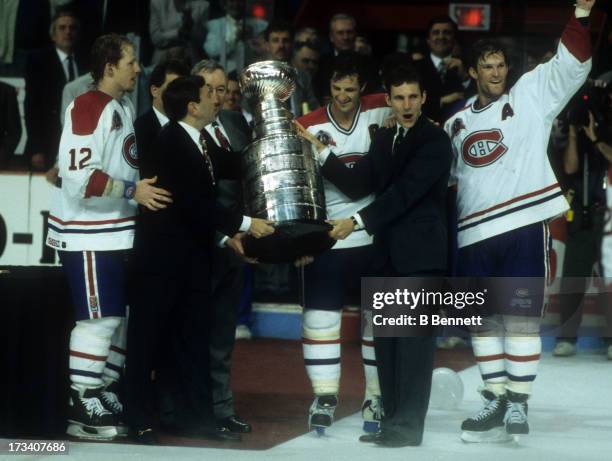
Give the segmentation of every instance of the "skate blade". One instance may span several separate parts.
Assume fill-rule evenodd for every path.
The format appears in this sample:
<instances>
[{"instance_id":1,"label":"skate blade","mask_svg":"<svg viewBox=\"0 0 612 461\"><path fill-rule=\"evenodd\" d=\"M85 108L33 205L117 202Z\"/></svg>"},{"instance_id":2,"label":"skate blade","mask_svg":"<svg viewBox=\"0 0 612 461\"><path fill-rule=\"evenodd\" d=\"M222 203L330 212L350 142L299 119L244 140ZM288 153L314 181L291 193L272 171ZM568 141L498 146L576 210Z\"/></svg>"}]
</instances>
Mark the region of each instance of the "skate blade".
<instances>
[{"instance_id":1,"label":"skate blade","mask_svg":"<svg viewBox=\"0 0 612 461\"><path fill-rule=\"evenodd\" d=\"M501 427L499 428L495 428L488 431L483 432L467 431L463 431L461 435L461 441L468 443L504 443L512 441L513 437L505 431L505 427Z\"/></svg>"},{"instance_id":2,"label":"skate blade","mask_svg":"<svg viewBox=\"0 0 612 461\"><path fill-rule=\"evenodd\" d=\"M67 434L80 439L104 441L112 441L118 435L117 428L113 426L102 426L98 427L86 426L80 423L73 421L69 421L69 425L66 431Z\"/></svg>"},{"instance_id":3,"label":"skate blade","mask_svg":"<svg viewBox=\"0 0 612 461\"><path fill-rule=\"evenodd\" d=\"M376 433L380 431L380 422L378 421L364 421L363 424L363 431L370 434L372 433Z\"/></svg>"},{"instance_id":4,"label":"skate blade","mask_svg":"<svg viewBox=\"0 0 612 461\"><path fill-rule=\"evenodd\" d=\"M127 437L129 433L129 429L127 425L125 425L121 424L121 425L116 426L117 436L122 437Z\"/></svg>"}]
</instances>

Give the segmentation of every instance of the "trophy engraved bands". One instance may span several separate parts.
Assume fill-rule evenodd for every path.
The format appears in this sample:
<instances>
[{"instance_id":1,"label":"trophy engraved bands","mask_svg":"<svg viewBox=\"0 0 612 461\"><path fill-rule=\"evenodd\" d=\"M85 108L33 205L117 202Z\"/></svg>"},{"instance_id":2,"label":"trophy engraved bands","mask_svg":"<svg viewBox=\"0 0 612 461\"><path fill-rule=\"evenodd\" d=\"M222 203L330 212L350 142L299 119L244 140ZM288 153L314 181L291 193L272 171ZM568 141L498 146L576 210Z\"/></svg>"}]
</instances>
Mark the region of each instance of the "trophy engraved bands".
<instances>
[{"instance_id":1,"label":"trophy engraved bands","mask_svg":"<svg viewBox=\"0 0 612 461\"><path fill-rule=\"evenodd\" d=\"M325 223L326 215L323 185L318 163L309 143L298 137L292 124L293 116L284 104L295 88L296 70L288 64L278 61L261 61L248 66L240 77L241 90L253 113L255 139L243 150L244 195L249 215L275 221L276 233L258 240L249 235L245 240L245 251L248 256L255 257L262 262L290 262L303 255L314 255L332 246L334 241L327 236L329 225Z\"/></svg>"}]
</instances>

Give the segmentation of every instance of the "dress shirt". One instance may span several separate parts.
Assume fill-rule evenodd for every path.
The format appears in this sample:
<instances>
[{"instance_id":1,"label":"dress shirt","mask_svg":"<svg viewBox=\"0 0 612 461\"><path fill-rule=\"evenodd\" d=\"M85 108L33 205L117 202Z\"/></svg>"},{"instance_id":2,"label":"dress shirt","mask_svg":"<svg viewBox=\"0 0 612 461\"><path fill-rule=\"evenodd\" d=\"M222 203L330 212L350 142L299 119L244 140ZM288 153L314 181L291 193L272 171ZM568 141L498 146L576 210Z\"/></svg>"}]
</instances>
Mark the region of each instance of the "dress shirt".
<instances>
[{"instance_id":1,"label":"dress shirt","mask_svg":"<svg viewBox=\"0 0 612 461\"><path fill-rule=\"evenodd\" d=\"M158 110L153 106L152 106L154 113L156 116L159 122L161 127L164 127L169 121L168 117L164 114Z\"/></svg>"},{"instance_id":2,"label":"dress shirt","mask_svg":"<svg viewBox=\"0 0 612 461\"><path fill-rule=\"evenodd\" d=\"M58 48L55 48L63 70L67 81L71 81L69 79L69 59L68 61L69 55ZM78 70L75 59L73 53L72 58L72 65L74 74L74 78L79 76Z\"/></svg>"}]
</instances>

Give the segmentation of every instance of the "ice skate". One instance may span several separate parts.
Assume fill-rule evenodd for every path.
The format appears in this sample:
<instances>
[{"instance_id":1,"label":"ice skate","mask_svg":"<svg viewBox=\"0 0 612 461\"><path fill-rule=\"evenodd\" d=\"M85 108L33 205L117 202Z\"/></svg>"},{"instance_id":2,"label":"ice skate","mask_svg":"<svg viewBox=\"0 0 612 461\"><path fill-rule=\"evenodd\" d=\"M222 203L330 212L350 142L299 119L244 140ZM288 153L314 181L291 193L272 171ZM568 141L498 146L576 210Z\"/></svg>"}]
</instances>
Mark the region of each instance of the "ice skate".
<instances>
[{"instance_id":1,"label":"ice skate","mask_svg":"<svg viewBox=\"0 0 612 461\"><path fill-rule=\"evenodd\" d=\"M477 443L493 443L506 442L512 439L506 431L504 418L507 410L507 399L505 395L497 396L492 392L485 389L480 392L485 404L483 409L479 411L476 415L463 421L461 428L463 432L461 438L464 442Z\"/></svg>"},{"instance_id":2,"label":"ice skate","mask_svg":"<svg viewBox=\"0 0 612 461\"><path fill-rule=\"evenodd\" d=\"M70 392L67 434L79 438L97 440L111 440L118 434L117 429L117 420L113 414L105 408L101 400L101 394L102 388L82 389L71 387Z\"/></svg>"},{"instance_id":3,"label":"ice skate","mask_svg":"<svg viewBox=\"0 0 612 461\"><path fill-rule=\"evenodd\" d=\"M361 409L363 421L363 431L367 433L376 433L380 431L380 424L383 413L382 401L380 396L373 396L371 397L367 397L364 401Z\"/></svg>"},{"instance_id":4,"label":"ice skate","mask_svg":"<svg viewBox=\"0 0 612 461\"><path fill-rule=\"evenodd\" d=\"M331 426L333 422L335 409L337 405L337 395L325 395L323 396L317 396L310 407L309 414L309 430L315 429L317 434L321 436L325 434L325 429Z\"/></svg>"}]
</instances>

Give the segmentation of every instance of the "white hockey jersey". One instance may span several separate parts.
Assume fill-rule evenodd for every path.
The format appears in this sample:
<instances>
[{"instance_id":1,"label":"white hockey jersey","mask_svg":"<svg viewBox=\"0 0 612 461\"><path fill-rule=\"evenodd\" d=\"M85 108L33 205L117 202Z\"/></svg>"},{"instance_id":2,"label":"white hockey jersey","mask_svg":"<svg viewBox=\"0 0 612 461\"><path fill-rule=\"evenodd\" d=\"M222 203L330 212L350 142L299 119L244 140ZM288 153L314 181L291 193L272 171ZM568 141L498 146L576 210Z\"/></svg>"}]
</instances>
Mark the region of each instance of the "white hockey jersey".
<instances>
[{"instance_id":1,"label":"white hockey jersey","mask_svg":"<svg viewBox=\"0 0 612 461\"><path fill-rule=\"evenodd\" d=\"M297 120L311 133L315 135L321 142L330 147L334 154L347 165L352 165L362 156L368 153L373 134L391 114L391 110L387 105L383 94L376 94L362 97L353 122L348 130L344 130L334 120L330 106L319 108ZM340 219L350 217L369 204L375 199L373 194L353 202L335 186L324 178L324 189L327 215L328 219ZM356 247L371 244L374 239L364 229L352 233L346 239L337 241L333 248L335 249Z\"/></svg>"},{"instance_id":2,"label":"white hockey jersey","mask_svg":"<svg viewBox=\"0 0 612 461\"><path fill-rule=\"evenodd\" d=\"M455 158L451 174L451 183L457 185L458 244L460 248L520 227L548 219L565 211L568 206L547 158L547 147L553 121L586 79L591 67L589 31L573 16L564 30L556 55L548 62L523 75L508 93L480 109L473 103L450 118L445 124L445 130L451 138Z\"/></svg>"},{"instance_id":3,"label":"white hockey jersey","mask_svg":"<svg viewBox=\"0 0 612 461\"><path fill-rule=\"evenodd\" d=\"M612 283L612 166L610 166L608 170L607 191L607 212L605 216L606 222L605 221L604 233L602 241L602 245L601 258L603 270L603 274L606 278L608 283Z\"/></svg>"},{"instance_id":4,"label":"white hockey jersey","mask_svg":"<svg viewBox=\"0 0 612 461\"><path fill-rule=\"evenodd\" d=\"M58 163L61 187L55 190L49 217L47 245L56 249L66 251L102 251L128 249L132 247L137 204L132 200L102 196L109 178L132 182L136 182L139 178L135 137L133 126L134 108L126 97L119 101L100 91L90 91L76 98L68 107L65 114L65 121L59 148Z\"/></svg>"}]
</instances>

